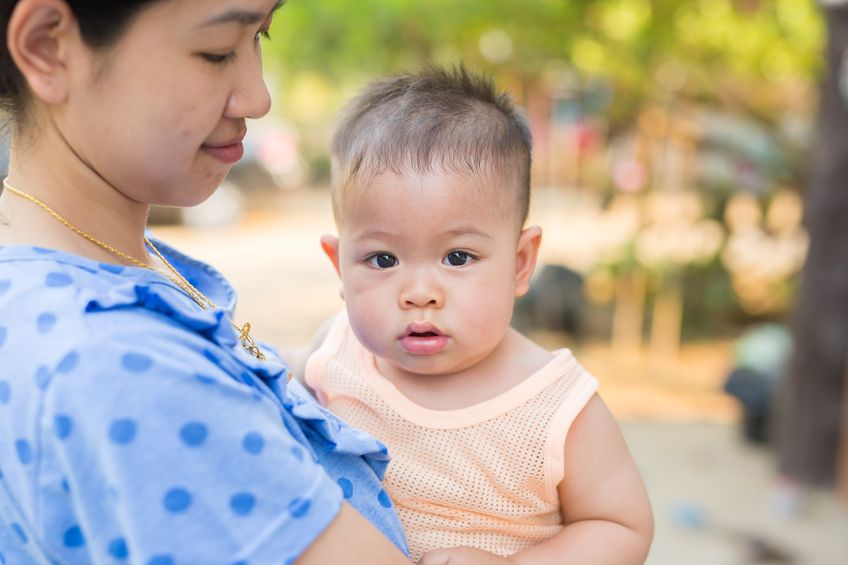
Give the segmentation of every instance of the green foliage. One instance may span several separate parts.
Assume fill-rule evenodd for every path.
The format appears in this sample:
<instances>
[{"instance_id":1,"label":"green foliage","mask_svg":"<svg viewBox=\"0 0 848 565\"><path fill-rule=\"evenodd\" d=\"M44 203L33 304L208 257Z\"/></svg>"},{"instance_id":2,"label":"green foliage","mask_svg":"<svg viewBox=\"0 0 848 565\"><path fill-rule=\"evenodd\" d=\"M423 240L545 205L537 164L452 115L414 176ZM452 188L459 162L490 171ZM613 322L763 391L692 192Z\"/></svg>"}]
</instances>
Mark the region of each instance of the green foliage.
<instances>
[{"instance_id":1,"label":"green foliage","mask_svg":"<svg viewBox=\"0 0 848 565\"><path fill-rule=\"evenodd\" d=\"M619 94L634 103L656 95L659 90L682 89L688 95L703 100L738 102L768 115L770 85L793 80L808 80L818 72L823 30L814 0L425 0L291 0L274 23L274 41L268 45L268 58L284 90L300 73L316 74L334 86L358 85L364 78L414 67L425 61L453 62L460 60L531 86L544 81L551 65L573 69L582 74L610 79ZM481 39L495 31L506 57L486 58L481 51Z\"/></svg>"}]
</instances>

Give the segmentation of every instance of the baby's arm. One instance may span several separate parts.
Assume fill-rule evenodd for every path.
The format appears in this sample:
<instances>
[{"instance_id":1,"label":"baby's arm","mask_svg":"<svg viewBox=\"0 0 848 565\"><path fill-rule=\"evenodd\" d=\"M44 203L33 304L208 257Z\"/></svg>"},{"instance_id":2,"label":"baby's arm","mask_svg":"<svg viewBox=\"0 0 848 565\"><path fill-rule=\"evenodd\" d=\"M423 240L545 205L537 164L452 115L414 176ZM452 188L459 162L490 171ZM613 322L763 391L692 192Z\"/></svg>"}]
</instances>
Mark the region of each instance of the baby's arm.
<instances>
[{"instance_id":1,"label":"baby's arm","mask_svg":"<svg viewBox=\"0 0 848 565\"><path fill-rule=\"evenodd\" d=\"M423 565L443 565L530 564L534 565L563 564L611 564L631 565L645 563L653 534L653 519L649 500L640 476L615 419L598 395L594 395L570 427L564 449L565 478L558 487L565 527L556 535L542 543L505 558L471 548L442 549L429 552L418 562Z\"/></svg>"},{"instance_id":2,"label":"baby's arm","mask_svg":"<svg viewBox=\"0 0 848 565\"><path fill-rule=\"evenodd\" d=\"M564 449L565 478L558 487L565 528L560 533L543 543L511 556L511 561L518 564L589 563L617 564L628 565L645 563L653 535L653 518L649 500L641 478L615 419L598 395L594 395L569 429Z\"/></svg>"}]
</instances>

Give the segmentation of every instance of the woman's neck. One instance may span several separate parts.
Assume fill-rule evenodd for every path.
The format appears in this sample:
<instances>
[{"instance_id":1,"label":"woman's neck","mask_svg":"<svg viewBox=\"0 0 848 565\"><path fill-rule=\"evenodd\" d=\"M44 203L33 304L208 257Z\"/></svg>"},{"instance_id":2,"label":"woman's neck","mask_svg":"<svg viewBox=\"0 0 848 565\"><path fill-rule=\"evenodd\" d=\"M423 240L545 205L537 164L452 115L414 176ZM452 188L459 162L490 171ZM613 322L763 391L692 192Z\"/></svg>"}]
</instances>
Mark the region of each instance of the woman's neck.
<instances>
[{"instance_id":1,"label":"woman's neck","mask_svg":"<svg viewBox=\"0 0 848 565\"><path fill-rule=\"evenodd\" d=\"M9 184L39 200L81 231L145 263L151 263L143 241L149 205L128 198L118 189L107 182L57 135L44 132L46 136L28 143L12 143L7 180ZM6 189L0 198L0 245L34 245L61 250L103 261L116 262L117 258L103 247L85 239L64 225L43 208Z\"/></svg>"}]
</instances>

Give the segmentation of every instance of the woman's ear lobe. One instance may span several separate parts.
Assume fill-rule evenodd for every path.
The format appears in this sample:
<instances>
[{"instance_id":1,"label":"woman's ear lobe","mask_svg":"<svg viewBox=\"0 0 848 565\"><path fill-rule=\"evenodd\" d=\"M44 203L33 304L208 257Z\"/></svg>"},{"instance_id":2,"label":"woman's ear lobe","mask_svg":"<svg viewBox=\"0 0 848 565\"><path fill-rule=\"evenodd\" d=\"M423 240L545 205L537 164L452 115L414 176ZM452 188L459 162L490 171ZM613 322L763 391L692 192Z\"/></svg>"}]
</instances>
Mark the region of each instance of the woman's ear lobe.
<instances>
[{"instance_id":1,"label":"woman's ear lobe","mask_svg":"<svg viewBox=\"0 0 848 565\"><path fill-rule=\"evenodd\" d=\"M21 0L14 9L7 30L7 47L11 57L26 81L33 96L49 104L62 103L68 97L68 56L70 49L70 42L78 33L76 21L68 5L63 0Z\"/></svg>"}]
</instances>

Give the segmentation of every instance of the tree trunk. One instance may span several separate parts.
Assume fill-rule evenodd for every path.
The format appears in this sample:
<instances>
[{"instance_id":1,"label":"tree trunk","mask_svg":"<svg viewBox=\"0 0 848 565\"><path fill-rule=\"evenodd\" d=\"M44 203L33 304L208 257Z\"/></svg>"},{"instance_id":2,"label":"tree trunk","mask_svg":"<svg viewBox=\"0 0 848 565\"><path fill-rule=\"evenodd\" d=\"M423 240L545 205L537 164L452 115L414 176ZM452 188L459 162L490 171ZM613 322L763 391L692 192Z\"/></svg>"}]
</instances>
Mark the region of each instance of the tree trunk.
<instances>
[{"instance_id":1,"label":"tree trunk","mask_svg":"<svg viewBox=\"0 0 848 565\"><path fill-rule=\"evenodd\" d=\"M816 145L814 149L805 209L805 223L810 236L810 248L801 279L801 286L793 317L794 353L788 377L781 389L777 407L777 443L779 468L782 473L809 485L831 486L835 482L842 424L842 401L844 394L846 358L848 351L848 102L839 82L848 76L845 55L848 50L848 5L842 4L824 9L827 26L827 75L822 85Z\"/></svg>"}]
</instances>

